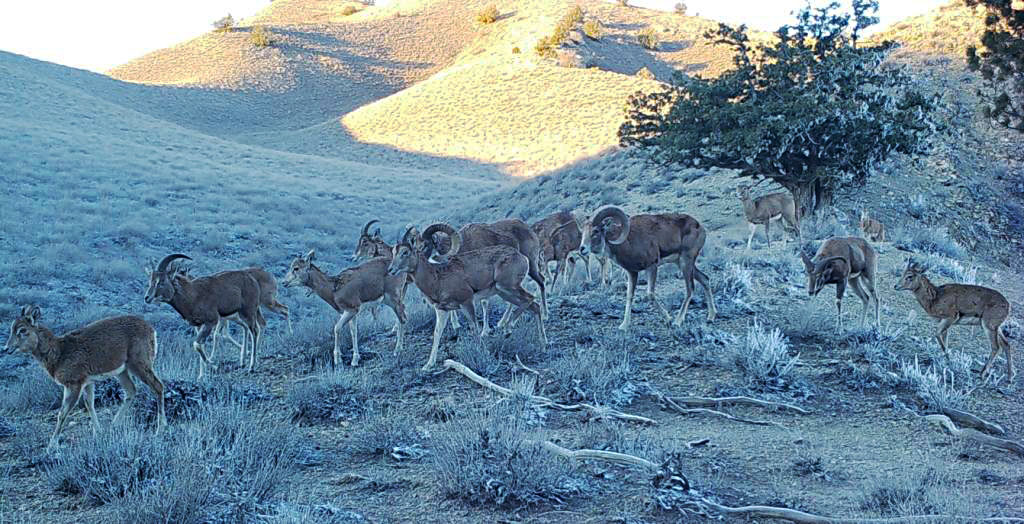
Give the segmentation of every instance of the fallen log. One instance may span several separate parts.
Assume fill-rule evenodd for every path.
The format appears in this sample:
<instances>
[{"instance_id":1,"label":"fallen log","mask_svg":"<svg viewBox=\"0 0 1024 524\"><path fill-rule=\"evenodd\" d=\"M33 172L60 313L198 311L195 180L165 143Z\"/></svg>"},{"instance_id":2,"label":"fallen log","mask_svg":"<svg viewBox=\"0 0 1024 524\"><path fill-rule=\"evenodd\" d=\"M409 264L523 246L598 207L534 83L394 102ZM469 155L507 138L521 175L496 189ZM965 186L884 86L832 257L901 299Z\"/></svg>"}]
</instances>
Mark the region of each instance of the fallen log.
<instances>
[{"instance_id":1,"label":"fallen log","mask_svg":"<svg viewBox=\"0 0 1024 524\"><path fill-rule=\"evenodd\" d=\"M980 444L1012 452L1020 456L1024 457L1024 445L1015 441L991 436L971 428L962 429L957 427L950 418L944 415L935 414L922 416L926 421L939 426L952 436L959 438L976 442Z\"/></svg>"},{"instance_id":2,"label":"fallen log","mask_svg":"<svg viewBox=\"0 0 1024 524\"><path fill-rule=\"evenodd\" d=\"M704 408L685 408L676 403L673 399L655 391L652 395L660 402L667 407L681 414L702 414L720 417L728 420L755 425L769 426L773 426L785 429L785 426L772 421L747 419L739 417L720 411Z\"/></svg>"},{"instance_id":3,"label":"fallen log","mask_svg":"<svg viewBox=\"0 0 1024 524\"><path fill-rule=\"evenodd\" d=\"M1005 435L1005 432L1000 425L984 420L970 413L950 408L943 408L941 413L959 425L977 429L995 435Z\"/></svg>"},{"instance_id":4,"label":"fallen log","mask_svg":"<svg viewBox=\"0 0 1024 524\"><path fill-rule=\"evenodd\" d=\"M565 411L575 411L586 410L594 414L599 418L612 418L629 422L653 425L658 424L655 420L642 416L629 414L605 407L582 403L568 405L558 403L546 397L534 395L530 395L530 401L536 403L539 407L543 407ZM443 364L443 370L453 370L466 377L475 383L487 389L506 397L514 395L513 390L498 385L479 375L469 368L459 362L447 358Z\"/></svg>"}]
</instances>

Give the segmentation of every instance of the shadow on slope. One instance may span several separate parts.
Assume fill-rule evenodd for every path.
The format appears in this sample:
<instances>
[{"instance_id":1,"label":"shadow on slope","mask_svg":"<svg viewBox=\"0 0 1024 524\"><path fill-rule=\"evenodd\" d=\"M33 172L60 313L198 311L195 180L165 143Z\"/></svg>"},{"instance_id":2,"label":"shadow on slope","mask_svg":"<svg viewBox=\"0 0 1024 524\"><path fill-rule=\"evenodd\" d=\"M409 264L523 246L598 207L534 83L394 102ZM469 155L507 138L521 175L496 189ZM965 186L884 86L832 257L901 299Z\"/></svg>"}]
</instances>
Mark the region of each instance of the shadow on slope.
<instances>
[{"instance_id":1,"label":"shadow on slope","mask_svg":"<svg viewBox=\"0 0 1024 524\"><path fill-rule=\"evenodd\" d=\"M269 150L208 136L108 101L109 92L94 96L91 89L118 86L119 82L2 53L0 66L9 82L0 83L0 164L4 165L5 198L0 203L0 247L6 255L0 261L1 316L9 316L19 304L34 303L61 310L81 303L111 306L125 312L140 312L144 280L141 268L147 259L181 251L195 257L198 275L242 265L261 265L280 276L291 255L314 248L328 260L347 260L361 223L378 217L388 233L448 205L462 195L492 192L505 184L493 167L475 163L475 170L390 168L392 158L406 157L411 165L428 165L432 161L397 151L389 156L384 147L377 147L382 165ZM120 85L124 90L138 94L147 87Z\"/></svg>"}]
</instances>

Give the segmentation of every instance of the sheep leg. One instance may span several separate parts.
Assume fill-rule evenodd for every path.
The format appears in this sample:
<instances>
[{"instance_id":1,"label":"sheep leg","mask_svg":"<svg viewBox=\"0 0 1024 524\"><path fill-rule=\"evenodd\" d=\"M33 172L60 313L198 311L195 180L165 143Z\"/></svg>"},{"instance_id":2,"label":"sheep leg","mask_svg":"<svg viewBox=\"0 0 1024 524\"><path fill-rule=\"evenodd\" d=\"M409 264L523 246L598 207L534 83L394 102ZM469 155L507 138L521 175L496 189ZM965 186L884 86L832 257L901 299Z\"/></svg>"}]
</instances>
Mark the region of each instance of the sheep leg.
<instances>
[{"instance_id":1,"label":"sheep leg","mask_svg":"<svg viewBox=\"0 0 1024 524\"><path fill-rule=\"evenodd\" d=\"M673 319L671 315L660 302L657 297L655 291L658 270L658 266L655 265L647 271L648 275L648 297L659 312L664 315L667 323L671 324Z\"/></svg>"},{"instance_id":2,"label":"sheep leg","mask_svg":"<svg viewBox=\"0 0 1024 524\"><path fill-rule=\"evenodd\" d=\"M626 299L624 315L623 321L618 328L623 331L627 331L631 322L631 316L636 284L637 286L638 273L634 271L627 271L628 280L627 282Z\"/></svg>"},{"instance_id":3,"label":"sheep leg","mask_svg":"<svg viewBox=\"0 0 1024 524\"><path fill-rule=\"evenodd\" d=\"M396 331L396 344L394 350L394 355L403 349L404 343L404 338L405 324L407 320L405 311L404 304L399 295L385 294L384 303L390 307L396 316L396 323L393 331Z\"/></svg>"},{"instance_id":4,"label":"sheep leg","mask_svg":"<svg viewBox=\"0 0 1024 524\"><path fill-rule=\"evenodd\" d=\"M707 275L705 274L694 265L693 268L694 276L704 289L708 311L707 322L712 322L715 318L717 312L712 289Z\"/></svg>"},{"instance_id":5,"label":"sheep leg","mask_svg":"<svg viewBox=\"0 0 1024 524\"><path fill-rule=\"evenodd\" d=\"M752 240L754 235L756 231L757 225L753 223L748 223L749 229L749 234L747 244L747 250L750 251L752 247Z\"/></svg>"},{"instance_id":6,"label":"sheep leg","mask_svg":"<svg viewBox=\"0 0 1024 524\"><path fill-rule=\"evenodd\" d=\"M94 383L89 383L84 386L82 393L84 403L91 420L92 430L93 436L95 437L99 428L99 422L95 410Z\"/></svg>"},{"instance_id":7,"label":"sheep leg","mask_svg":"<svg viewBox=\"0 0 1024 524\"><path fill-rule=\"evenodd\" d=\"M196 337L193 343L193 348L200 356L200 361L199 374L196 380L201 380L204 374L205 366L209 365L212 369L216 369L216 365L212 361L205 351L203 345L216 327L217 322L203 324L199 329Z\"/></svg>"},{"instance_id":8,"label":"sheep leg","mask_svg":"<svg viewBox=\"0 0 1024 524\"><path fill-rule=\"evenodd\" d=\"M115 426L123 416L131 404L136 393L136 388L127 369L125 369L117 377L121 385L125 392L125 398L114 417L113 423Z\"/></svg>"},{"instance_id":9,"label":"sheep leg","mask_svg":"<svg viewBox=\"0 0 1024 524\"><path fill-rule=\"evenodd\" d=\"M947 359L949 358L950 354L947 344L947 334L950 327L951 327L959 321L959 315L955 315L954 317L944 318L940 323L937 335L937 340Z\"/></svg>"},{"instance_id":10,"label":"sheep leg","mask_svg":"<svg viewBox=\"0 0 1024 524\"><path fill-rule=\"evenodd\" d=\"M448 312L444 312L439 308L435 306L436 319L431 352L427 362L422 368L424 372L428 371L435 365L439 346L444 330L447 324L446 319L450 316ZM454 314L455 310L450 313ZM475 318L472 320L475 322Z\"/></svg>"},{"instance_id":11,"label":"sheep leg","mask_svg":"<svg viewBox=\"0 0 1024 524\"><path fill-rule=\"evenodd\" d=\"M838 333L842 332L842 309L841 302L844 295L847 282L846 280L841 280L836 285L836 296L837 316L835 328L835 332Z\"/></svg>"},{"instance_id":12,"label":"sheep leg","mask_svg":"<svg viewBox=\"0 0 1024 524\"><path fill-rule=\"evenodd\" d=\"M332 358L333 366L338 367L341 358L340 343L341 334L346 325L354 318L357 313L349 310L344 310L340 316L334 327L334 346ZM353 338L353 360L358 364L358 355L357 338Z\"/></svg>"},{"instance_id":13,"label":"sheep leg","mask_svg":"<svg viewBox=\"0 0 1024 524\"><path fill-rule=\"evenodd\" d=\"M682 272L686 288L686 297L678 312L673 324L677 326L681 326L685 320L688 313L688 309L691 303L694 287L695 268L692 264L684 263L682 258L680 258L680 271ZM714 309L712 304L709 309ZM708 291L707 285L704 291Z\"/></svg>"},{"instance_id":14,"label":"sheep leg","mask_svg":"<svg viewBox=\"0 0 1024 524\"><path fill-rule=\"evenodd\" d=\"M529 310L537 320L540 338L543 346L547 346L547 339L540 305L536 302L535 298L520 285L514 286L496 285L496 289L500 296L510 303L516 305L516 310L512 317L512 321L516 321L524 311Z\"/></svg>"},{"instance_id":15,"label":"sheep leg","mask_svg":"<svg viewBox=\"0 0 1024 524\"><path fill-rule=\"evenodd\" d=\"M860 319L860 327L863 328L866 320L866 316L871 302L866 291L865 291L859 278L850 279L851 288L854 292L861 300L863 305L861 318Z\"/></svg>"},{"instance_id":16,"label":"sheep leg","mask_svg":"<svg viewBox=\"0 0 1024 524\"><path fill-rule=\"evenodd\" d=\"M57 446L59 436L63 430L67 421L67 417L78 402L82 391L82 385L78 384L64 385L62 405L58 414L56 427L47 447L48 452Z\"/></svg>"},{"instance_id":17,"label":"sheep leg","mask_svg":"<svg viewBox=\"0 0 1024 524\"><path fill-rule=\"evenodd\" d=\"M1000 333L998 333L998 327L994 328L986 326L992 348L991 354L990 355L982 369L981 374L983 378L987 376L993 363L1001 348L1000 345Z\"/></svg>"}]
</instances>

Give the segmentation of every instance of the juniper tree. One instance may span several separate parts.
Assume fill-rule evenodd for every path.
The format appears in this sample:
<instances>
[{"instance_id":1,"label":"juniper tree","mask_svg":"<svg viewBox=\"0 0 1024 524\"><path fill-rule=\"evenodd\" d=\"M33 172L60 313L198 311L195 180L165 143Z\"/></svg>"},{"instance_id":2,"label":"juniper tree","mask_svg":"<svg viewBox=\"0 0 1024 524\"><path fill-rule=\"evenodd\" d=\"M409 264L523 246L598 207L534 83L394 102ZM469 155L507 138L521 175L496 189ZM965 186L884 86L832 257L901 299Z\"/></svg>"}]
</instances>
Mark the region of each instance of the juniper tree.
<instances>
[{"instance_id":1,"label":"juniper tree","mask_svg":"<svg viewBox=\"0 0 1024 524\"><path fill-rule=\"evenodd\" d=\"M982 50L972 46L967 49L967 61L969 69L981 73L985 83L985 90L978 93L985 99L983 110L985 115L1005 127L1024 133L1024 3L1017 0L964 0L968 7L983 5L986 11L986 30L981 39Z\"/></svg>"},{"instance_id":2,"label":"juniper tree","mask_svg":"<svg viewBox=\"0 0 1024 524\"><path fill-rule=\"evenodd\" d=\"M746 26L734 27L724 24L704 36L734 49L734 68L712 79L677 74L673 83L660 91L633 94L628 100L626 120L618 131L622 146L640 148L654 164L738 169L744 177L772 179L793 192L805 213L829 206L837 189L848 184L865 184L873 167L895 153L918 154L928 150L929 138L937 126L932 114L937 100L924 95L904 70L884 60L895 44L858 45L858 38L867 27L876 24L877 0L854 0L852 15L838 13L838 3L815 9L806 7L797 13L797 24L779 28L772 43L756 45L750 41Z\"/></svg>"}]
</instances>

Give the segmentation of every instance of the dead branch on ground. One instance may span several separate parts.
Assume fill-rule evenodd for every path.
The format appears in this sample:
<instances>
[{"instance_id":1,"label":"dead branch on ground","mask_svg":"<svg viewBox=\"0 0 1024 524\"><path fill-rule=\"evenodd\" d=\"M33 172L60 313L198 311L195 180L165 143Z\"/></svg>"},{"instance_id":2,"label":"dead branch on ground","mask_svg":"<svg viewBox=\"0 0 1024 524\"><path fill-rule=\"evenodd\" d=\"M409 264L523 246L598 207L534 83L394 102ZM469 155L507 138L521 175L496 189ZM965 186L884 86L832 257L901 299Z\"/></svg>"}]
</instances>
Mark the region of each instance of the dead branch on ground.
<instances>
[{"instance_id":1,"label":"dead branch on ground","mask_svg":"<svg viewBox=\"0 0 1024 524\"><path fill-rule=\"evenodd\" d=\"M610 408L582 403L568 405L557 403L546 397L534 395L530 395L530 400L538 406L565 411L575 411L586 410L592 412L599 418L612 418L625 421L653 425L658 423L654 420L646 417L624 413ZM450 359L446 359L443 364L443 370L451 369L459 373L478 385L507 397L513 396L514 392L510 389L500 386L477 374L465 365Z\"/></svg>"}]
</instances>

